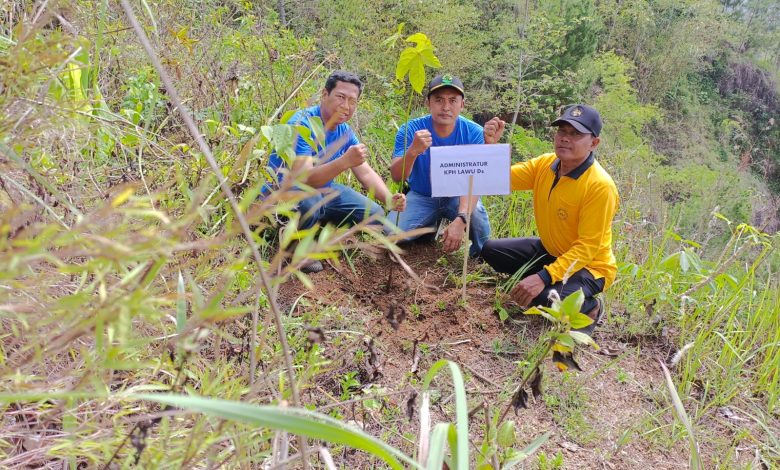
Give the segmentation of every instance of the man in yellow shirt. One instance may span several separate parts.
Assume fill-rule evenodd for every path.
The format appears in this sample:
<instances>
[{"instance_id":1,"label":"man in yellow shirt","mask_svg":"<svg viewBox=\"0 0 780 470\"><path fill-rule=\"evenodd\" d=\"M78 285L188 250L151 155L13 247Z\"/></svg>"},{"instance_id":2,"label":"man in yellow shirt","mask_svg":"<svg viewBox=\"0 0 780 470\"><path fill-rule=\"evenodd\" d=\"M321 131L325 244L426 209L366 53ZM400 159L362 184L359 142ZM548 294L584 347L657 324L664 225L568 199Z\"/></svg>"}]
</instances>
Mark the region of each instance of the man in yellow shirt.
<instances>
[{"instance_id":1,"label":"man in yellow shirt","mask_svg":"<svg viewBox=\"0 0 780 470\"><path fill-rule=\"evenodd\" d=\"M611 177L595 159L594 152L600 143L601 117L595 109L589 106L578 104L568 107L552 125L558 127L554 139L555 152L512 165L510 181L512 190L532 190L534 211L539 237L515 238L490 240L484 245L481 255L496 271L511 274L525 267L522 279L512 290L510 295L520 306L550 305L550 291L555 290L562 299L582 288L585 298L581 310L596 321L581 331L590 335L603 314L603 303L596 296L612 284L616 276L616 263L612 248L612 235L611 226L619 201L617 189Z\"/></svg>"}]
</instances>

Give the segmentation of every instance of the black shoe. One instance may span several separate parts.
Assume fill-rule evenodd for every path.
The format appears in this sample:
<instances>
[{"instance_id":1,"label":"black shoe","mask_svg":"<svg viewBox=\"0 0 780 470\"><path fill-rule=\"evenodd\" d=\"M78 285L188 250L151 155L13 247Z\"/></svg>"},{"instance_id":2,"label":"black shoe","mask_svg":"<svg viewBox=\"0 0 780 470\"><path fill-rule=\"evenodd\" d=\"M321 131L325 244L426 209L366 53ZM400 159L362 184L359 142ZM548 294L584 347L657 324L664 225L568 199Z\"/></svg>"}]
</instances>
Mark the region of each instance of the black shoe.
<instances>
[{"instance_id":1,"label":"black shoe","mask_svg":"<svg viewBox=\"0 0 780 470\"><path fill-rule=\"evenodd\" d=\"M301 268L301 272L307 274L311 274L320 272L324 270L324 267L320 260L312 260L305 263Z\"/></svg>"},{"instance_id":2,"label":"black shoe","mask_svg":"<svg viewBox=\"0 0 780 470\"><path fill-rule=\"evenodd\" d=\"M578 329L573 330L587 335L592 337L596 326L599 326L603 324L604 306L602 299L596 296L597 306L587 314L592 319L595 313L595 318L593 322L589 325L585 327Z\"/></svg>"}]
</instances>

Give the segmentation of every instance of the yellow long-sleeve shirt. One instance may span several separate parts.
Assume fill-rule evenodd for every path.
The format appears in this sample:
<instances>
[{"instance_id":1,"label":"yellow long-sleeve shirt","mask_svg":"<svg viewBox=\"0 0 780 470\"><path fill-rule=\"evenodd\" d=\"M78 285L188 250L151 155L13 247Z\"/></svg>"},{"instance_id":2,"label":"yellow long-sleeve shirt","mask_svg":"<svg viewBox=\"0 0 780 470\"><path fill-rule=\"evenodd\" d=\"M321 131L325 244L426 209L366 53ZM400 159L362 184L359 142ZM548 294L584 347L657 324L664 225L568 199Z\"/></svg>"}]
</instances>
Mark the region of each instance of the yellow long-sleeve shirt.
<instances>
[{"instance_id":1,"label":"yellow long-sleeve shirt","mask_svg":"<svg viewBox=\"0 0 780 470\"><path fill-rule=\"evenodd\" d=\"M511 166L511 190L533 190L534 212L540 239L545 249L558 260L544 267L555 284L584 267L597 279L605 278L604 290L614 282L617 270L615 257L612 251L612 239L611 224L619 203L617 188L611 177L591 154L586 161L567 175L560 175L556 184L556 175L560 162L553 152Z\"/></svg>"}]
</instances>

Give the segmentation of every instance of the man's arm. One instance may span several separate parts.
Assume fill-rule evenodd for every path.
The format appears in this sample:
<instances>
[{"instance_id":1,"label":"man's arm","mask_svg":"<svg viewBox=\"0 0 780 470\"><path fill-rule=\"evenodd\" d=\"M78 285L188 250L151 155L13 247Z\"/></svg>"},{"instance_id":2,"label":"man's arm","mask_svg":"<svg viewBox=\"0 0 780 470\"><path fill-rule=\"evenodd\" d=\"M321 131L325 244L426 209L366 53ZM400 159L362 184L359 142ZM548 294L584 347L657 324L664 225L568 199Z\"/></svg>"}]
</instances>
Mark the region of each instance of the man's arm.
<instances>
[{"instance_id":1,"label":"man's arm","mask_svg":"<svg viewBox=\"0 0 780 470\"><path fill-rule=\"evenodd\" d=\"M444 232L442 240L443 248L445 252L454 252L461 246L465 232L466 224L460 217L456 217L448 226ZM479 196L473 196L469 204L469 200L468 196L462 196L459 198L458 213L468 215L470 205L472 214L479 199Z\"/></svg>"},{"instance_id":2,"label":"man's arm","mask_svg":"<svg viewBox=\"0 0 780 470\"><path fill-rule=\"evenodd\" d=\"M368 163L364 163L351 169L366 192L371 193L373 192L375 199L387 207L392 199L392 195L384 181Z\"/></svg>"},{"instance_id":3,"label":"man's arm","mask_svg":"<svg viewBox=\"0 0 780 470\"><path fill-rule=\"evenodd\" d=\"M348 169L357 167L364 164L367 150L364 144L351 145L348 150L340 157L323 164L315 166L313 165L314 157L304 157L296 158L292 167L292 172L301 171L307 171L307 175L303 182L306 184L315 188L320 188L337 176Z\"/></svg>"},{"instance_id":4,"label":"man's arm","mask_svg":"<svg viewBox=\"0 0 780 470\"><path fill-rule=\"evenodd\" d=\"M426 151L432 145L432 138L431 134L428 130L425 129L415 132L412 142L403 156L399 158L393 158L390 168L390 171L393 181L398 182L407 178L411 172L415 161L418 156ZM406 132L405 127L398 132Z\"/></svg>"}]
</instances>

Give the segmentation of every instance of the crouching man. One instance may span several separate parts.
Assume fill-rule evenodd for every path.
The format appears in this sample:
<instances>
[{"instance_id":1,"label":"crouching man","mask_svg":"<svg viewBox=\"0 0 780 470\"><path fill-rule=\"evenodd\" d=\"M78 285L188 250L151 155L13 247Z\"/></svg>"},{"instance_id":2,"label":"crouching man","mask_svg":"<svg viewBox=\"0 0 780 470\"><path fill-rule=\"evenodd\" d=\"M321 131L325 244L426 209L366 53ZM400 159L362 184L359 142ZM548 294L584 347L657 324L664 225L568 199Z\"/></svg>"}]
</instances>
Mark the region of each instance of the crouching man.
<instances>
[{"instance_id":1,"label":"crouching man","mask_svg":"<svg viewBox=\"0 0 780 470\"><path fill-rule=\"evenodd\" d=\"M595 158L595 151L599 144L602 121L598 112L590 106L578 104L569 107L552 125L557 127L554 139L554 152L512 166L510 180L511 190L533 190L533 206L539 237L497 239L486 241L481 256L497 271L513 275L521 267L528 266L522 279L511 291L511 297L521 306L550 305L549 294L554 289L562 299L582 288L585 298L581 311L593 318L595 322L580 331L590 335L603 314L603 302L596 296L612 284L616 276L616 262L612 249L612 236L611 225L618 206L619 198L615 184L611 177Z\"/></svg>"},{"instance_id":2,"label":"crouching man","mask_svg":"<svg viewBox=\"0 0 780 470\"><path fill-rule=\"evenodd\" d=\"M351 127L347 123L354 114L364 85L356 74L337 70L329 76L321 93L319 105L300 110L287 120L288 124L304 126L312 130L311 119L319 118L325 129L325 142L317 142L317 148L313 148L305 139L299 136L295 144L296 158L292 164L292 172L304 171L306 176L301 182L318 190L318 194L310 196L300 202L297 209L301 215L299 229L308 229L318 223L323 224L329 222L337 225L358 223L371 216L384 215L383 204L401 212L405 209L406 199L404 194L391 194L384 181L366 161L367 147L360 143ZM339 174L351 170L367 194L373 194L375 201L351 188L333 181ZM269 158L269 167L277 176L277 181L281 181L284 176L285 161L274 152ZM303 267L304 272L312 273L321 271L323 267L320 261L312 260Z\"/></svg>"}]
</instances>

